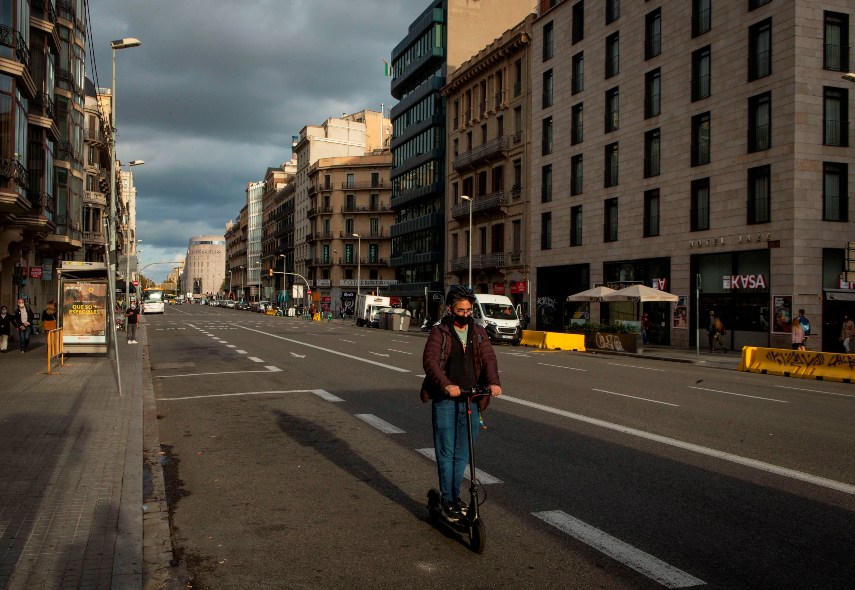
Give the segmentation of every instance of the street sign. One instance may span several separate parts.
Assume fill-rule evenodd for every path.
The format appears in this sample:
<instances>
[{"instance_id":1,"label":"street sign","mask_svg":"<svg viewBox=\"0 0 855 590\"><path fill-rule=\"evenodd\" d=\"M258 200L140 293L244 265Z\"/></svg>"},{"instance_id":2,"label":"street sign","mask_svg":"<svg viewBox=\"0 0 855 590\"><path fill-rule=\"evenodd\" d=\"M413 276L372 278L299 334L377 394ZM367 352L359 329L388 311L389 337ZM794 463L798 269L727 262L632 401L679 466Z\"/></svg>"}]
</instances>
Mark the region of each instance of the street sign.
<instances>
[{"instance_id":1,"label":"street sign","mask_svg":"<svg viewBox=\"0 0 855 590\"><path fill-rule=\"evenodd\" d=\"M137 286L139 285L139 281L137 280L133 280L132 283L132 285L136 287Z\"/></svg>"}]
</instances>

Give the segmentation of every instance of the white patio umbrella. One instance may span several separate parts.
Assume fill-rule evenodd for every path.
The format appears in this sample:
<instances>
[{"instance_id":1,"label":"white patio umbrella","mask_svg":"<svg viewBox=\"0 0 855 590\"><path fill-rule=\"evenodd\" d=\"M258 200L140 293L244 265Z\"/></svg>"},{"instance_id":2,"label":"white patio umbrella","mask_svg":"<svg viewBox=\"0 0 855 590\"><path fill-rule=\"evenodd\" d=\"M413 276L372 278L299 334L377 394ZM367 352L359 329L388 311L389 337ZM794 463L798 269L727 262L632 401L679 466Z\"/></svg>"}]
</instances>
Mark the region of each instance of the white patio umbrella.
<instances>
[{"instance_id":1,"label":"white patio umbrella","mask_svg":"<svg viewBox=\"0 0 855 590\"><path fill-rule=\"evenodd\" d=\"M576 302L596 302L603 301L606 296L615 292L615 290L604 286L599 286L594 288L593 288L567 297L567 301Z\"/></svg>"},{"instance_id":2,"label":"white patio umbrella","mask_svg":"<svg viewBox=\"0 0 855 590\"><path fill-rule=\"evenodd\" d=\"M605 295L602 300L608 302L621 301L644 302L678 302L678 296L667 292L649 287L640 284L636 284L625 288Z\"/></svg>"}]
</instances>

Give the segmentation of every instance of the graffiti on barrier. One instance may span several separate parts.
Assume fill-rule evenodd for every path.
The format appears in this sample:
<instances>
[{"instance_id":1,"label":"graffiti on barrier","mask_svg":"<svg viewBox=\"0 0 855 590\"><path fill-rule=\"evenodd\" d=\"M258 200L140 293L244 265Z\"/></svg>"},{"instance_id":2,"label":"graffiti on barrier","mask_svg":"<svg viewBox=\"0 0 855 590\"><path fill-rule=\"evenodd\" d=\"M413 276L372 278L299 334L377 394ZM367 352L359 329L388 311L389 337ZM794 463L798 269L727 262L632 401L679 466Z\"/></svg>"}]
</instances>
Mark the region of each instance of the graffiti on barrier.
<instances>
[{"instance_id":1,"label":"graffiti on barrier","mask_svg":"<svg viewBox=\"0 0 855 590\"><path fill-rule=\"evenodd\" d=\"M855 370L855 355L849 354L833 354L829 360L828 365L829 367L846 366L851 370Z\"/></svg>"},{"instance_id":2,"label":"graffiti on barrier","mask_svg":"<svg viewBox=\"0 0 855 590\"><path fill-rule=\"evenodd\" d=\"M619 352L625 352L618 336L614 334L598 333L596 335L596 347L603 350L613 350Z\"/></svg>"},{"instance_id":3,"label":"graffiti on barrier","mask_svg":"<svg viewBox=\"0 0 855 590\"><path fill-rule=\"evenodd\" d=\"M782 366L797 367L847 367L851 370L855 370L855 355L839 354L830 354L796 351L787 351L771 349L767 352L765 360Z\"/></svg>"}]
</instances>

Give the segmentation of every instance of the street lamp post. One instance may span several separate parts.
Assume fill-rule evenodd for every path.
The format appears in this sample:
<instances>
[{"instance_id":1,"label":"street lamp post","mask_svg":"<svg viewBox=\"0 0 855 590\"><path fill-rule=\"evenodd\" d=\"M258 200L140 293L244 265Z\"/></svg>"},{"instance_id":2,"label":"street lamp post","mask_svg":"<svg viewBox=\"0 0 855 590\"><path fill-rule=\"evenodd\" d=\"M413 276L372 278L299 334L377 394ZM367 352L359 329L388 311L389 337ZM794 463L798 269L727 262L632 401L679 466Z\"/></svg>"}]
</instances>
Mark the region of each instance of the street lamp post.
<instances>
[{"instance_id":1,"label":"street lamp post","mask_svg":"<svg viewBox=\"0 0 855 590\"><path fill-rule=\"evenodd\" d=\"M472 288L472 210L472 206L473 198L462 194L461 199L469 202L469 220L468 243L468 285L471 290Z\"/></svg>"},{"instance_id":2,"label":"street lamp post","mask_svg":"<svg viewBox=\"0 0 855 590\"><path fill-rule=\"evenodd\" d=\"M283 271L280 273L279 271L275 271L275 274L279 274L286 275L296 276L303 280L306 286L306 291L304 291L304 304L305 308L308 308L307 292L309 287L309 283L307 279L302 275L298 273L294 272L284 272L284 262L283 260ZM286 257L284 254L280 254L279 257L284 259ZM284 280L283 285L284 287Z\"/></svg>"},{"instance_id":3,"label":"street lamp post","mask_svg":"<svg viewBox=\"0 0 855 590\"><path fill-rule=\"evenodd\" d=\"M359 301L361 282L361 237L359 234L353 233L352 236L357 237L358 241L357 262L357 305L359 305Z\"/></svg>"},{"instance_id":4,"label":"street lamp post","mask_svg":"<svg viewBox=\"0 0 855 590\"><path fill-rule=\"evenodd\" d=\"M841 77L845 80L850 82L855 83L855 72L849 72L847 73L842 75Z\"/></svg>"}]
</instances>

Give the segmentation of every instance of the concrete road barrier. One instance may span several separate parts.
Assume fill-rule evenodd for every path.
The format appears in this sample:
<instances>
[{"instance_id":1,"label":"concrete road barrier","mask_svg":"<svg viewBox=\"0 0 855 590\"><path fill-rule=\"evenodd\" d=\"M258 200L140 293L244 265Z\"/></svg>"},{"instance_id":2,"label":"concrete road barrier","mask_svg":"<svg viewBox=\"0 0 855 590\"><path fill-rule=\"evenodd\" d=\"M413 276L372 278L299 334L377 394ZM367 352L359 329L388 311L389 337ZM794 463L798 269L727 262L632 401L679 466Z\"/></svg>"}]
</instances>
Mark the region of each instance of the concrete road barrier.
<instances>
[{"instance_id":1,"label":"concrete road barrier","mask_svg":"<svg viewBox=\"0 0 855 590\"><path fill-rule=\"evenodd\" d=\"M851 383L855 382L855 355L849 354L752 347L743 347L739 371L812 379Z\"/></svg>"},{"instance_id":2,"label":"concrete road barrier","mask_svg":"<svg viewBox=\"0 0 855 590\"><path fill-rule=\"evenodd\" d=\"M521 345L545 349L562 350L585 351L584 339L584 335L580 334L572 334L540 331L524 330L522 336Z\"/></svg>"}]
</instances>

